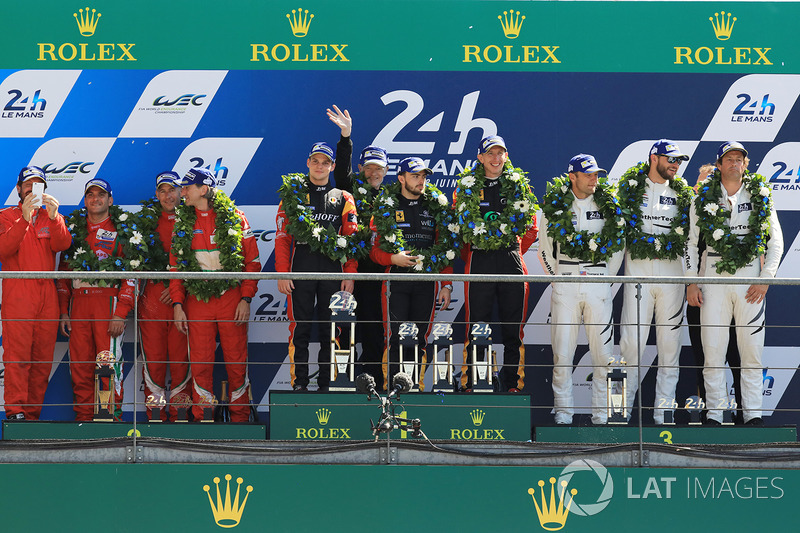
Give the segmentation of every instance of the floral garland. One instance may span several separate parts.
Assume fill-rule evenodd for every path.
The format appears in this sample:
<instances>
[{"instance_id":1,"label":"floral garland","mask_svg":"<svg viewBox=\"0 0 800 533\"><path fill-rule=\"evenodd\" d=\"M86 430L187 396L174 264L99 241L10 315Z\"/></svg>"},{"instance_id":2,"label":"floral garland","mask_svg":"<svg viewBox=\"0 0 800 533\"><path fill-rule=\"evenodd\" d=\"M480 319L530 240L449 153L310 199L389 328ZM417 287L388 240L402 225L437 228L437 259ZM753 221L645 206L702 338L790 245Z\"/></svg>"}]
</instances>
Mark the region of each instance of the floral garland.
<instances>
[{"instance_id":1,"label":"floral garland","mask_svg":"<svg viewBox=\"0 0 800 533\"><path fill-rule=\"evenodd\" d=\"M453 213L446 195L430 182L426 182L425 190L422 196L425 202L425 206L433 216L438 232L437 242L430 248L419 250L407 248L401 228L399 229L394 215L398 197L401 193L401 185L398 181L385 187L382 193L375 199L375 208L373 223L380 237L379 246L383 251L394 254L405 250L419 257L412 270L419 272L431 272L438 273L448 266L457 256L456 251L459 246L457 235L459 227L455 223Z\"/></svg>"},{"instance_id":2,"label":"floral garland","mask_svg":"<svg viewBox=\"0 0 800 533\"><path fill-rule=\"evenodd\" d=\"M111 205L109 209L109 216L117 232L116 241L120 246L121 256L110 256L100 261L92 249L87 244L88 233L87 212L85 207L73 211L66 219L67 226L72 236L72 243L69 249L64 253L64 260L72 271L135 271L145 262L145 258L150 254L150 250L136 221L128 212L122 210L119 206ZM81 281L101 287L119 286L121 280L105 279L82 279Z\"/></svg>"},{"instance_id":3,"label":"floral garland","mask_svg":"<svg viewBox=\"0 0 800 533\"><path fill-rule=\"evenodd\" d=\"M279 190L287 222L287 232L293 236L297 242L306 242L313 251L320 253L332 260L344 264L347 260L352 258L359 259L366 256L369 252L367 235L363 232L361 225L352 235L340 235L332 225L320 226L314 219L312 209L301 200L308 197L308 176L298 173L293 173L282 177L283 183Z\"/></svg>"},{"instance_id":4,"label":"floral garland","mask_svg":"<svg viewBox=\"0 0 800 533\"><path fill-rule=\"evenodd\" d=\"M536 198L531 189L526 172L513 166L510 161L506 161L500 179L500 195L508 200L506 206L498 216L491 220L483 219L480 210L480 193L486 182L485 170L482 164L461 173L457 184L455 208L460 226L463 230L461 240L466 244L477 246L484 250L497 250L516 245L518 236L524 235L533 223L535 212L538 207Z\"/></svg>"},{"instance_id":5,"label":"floral garland","mask_svg":"<svg viewBox=\"0 0 800 533\"><path fill-rule=\"evenodd\" d=\"M701 235L722 258L715 264L717 273L727 272L733 275L740 268L748 264L756 258L765 253L770 224L769 220L772 209L770 191L764 175L745 173L743 181L751 197L752 209L748 221L751 230L748 234L741 236L732 233L729 228L731 211L718 204L722 196L720 171L716 168L714 173L705 181L699 191L695 207L698 218L697 224Z\"/></svg>"},{"instance_id":6,"label":"floral garland","mask_svg":"<svg viewBox=\"0 0 800 533\"><path fill-rule=\"evenodd\" d=\"M641 207L646 187L646 181L650 168L648 163L641 162L628 170L620 179L618 186L618 194L623 213L627 221L626 229L627 249L633 259L648 259L657 258L672 260L679 259L685 250L689 224L689 212L694 195L693 190L681 176L675 176L672 180L668 180L668 185L677 195L677 207L678 213L671 222L670 231L664 234L647 234L642 230L641 217Z\"/></svg>"},{"instance_id":7,"label":"floral garland","mask_svg":"<svg viewBox=\"0 0 800 533\"><path fill-rule=\"evenodd\" d=\"M561 245L561 250L565 255L585 262L596 263L605 262L615 253L625 247L625 220L618 200L614 195L612 186L608 185L606 178L600 178L593 197L605 221L603 228L599 233L590 233L586 231L576 231L572 219L571 207L575 199L568 174L553 178L548 185L543 201L542 209L547 219L547 234L557 243Z\"/></svg>"},{"instance_id":8,"label":"floral garland","mask_svg":"<svg viewBox=\"0 0 800 533\"><path fill-rule=\"evenodd\" d=\"M148 256L144 258L144 266L146 270L153 271L167 271L169 267L169 253L164 251L162 242L157 229L162 210L160 202L155 198L150 198L141 202L141 208L139 212L134 215L141 232L148 240L147 244L149 252ZM167 285L169 281L164 280L164 284Z\"/></svg>"},{"instance_id":9,"label":"floral garland","mask_svg":"<svg viewBox=\"0 0 800 533\"><path fill-rule=\"evenodd\" d=\"M241 272L244 264L242 245L242 221L232 200L222 191L217 189L210 205L216 214L215 225L215 236L222 272ZM172 249L177 261L177 271L182 272L200 272L201 268L192 247L193 234L197 215L194 207L183 204L176 207L176 217L172 240ZM226 280L222 279L206 280L192 279L182 281L188 293L205 302L220 296L228 289L239 285L241 281L233 279Z\"/></svg>"},{"instance_id":10,"label":"floral garland","mask_svg":"<svg viewBox=\"0 0 800 533\"><path fill-rule=\"evenodd\" d=\"M356 207L358 220L358 227L351 240L357 242L369 242L371 238L370 222L373 214L373 205L375 197L371 198L369 193L372 188L366 181L363 173L353 174L353 182L352 193ZM369 246L357 247L357 251L352 255L355 259L359 260L369 255ZM380 188L375 196L376 196L384 189Z\"/></svg>"}]
</instances>

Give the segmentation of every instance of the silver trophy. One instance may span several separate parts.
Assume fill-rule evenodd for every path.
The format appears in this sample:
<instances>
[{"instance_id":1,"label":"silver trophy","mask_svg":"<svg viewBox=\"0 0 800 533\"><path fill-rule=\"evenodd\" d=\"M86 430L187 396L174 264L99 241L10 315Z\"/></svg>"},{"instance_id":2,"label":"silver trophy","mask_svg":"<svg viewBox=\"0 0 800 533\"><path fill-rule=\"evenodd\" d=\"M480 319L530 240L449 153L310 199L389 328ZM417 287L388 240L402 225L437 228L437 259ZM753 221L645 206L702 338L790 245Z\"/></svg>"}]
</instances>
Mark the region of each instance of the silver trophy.
<instances>
[{"instance_id":1,"label":"silver trophy","mask_svg":"<svg viewBox=\"0 0 800 533\"><path fill-rule=\"evenodd\" d=\"M470 342L471 350L469 355L470 359L469 363L471 376L472 392L494 392L493 377L494 363L492 359L494 352L492 348L492 329L488 324L481 322L472 324L470 331Z\"/></svg>"},{"instance_id":2,"label":"silver trophy","mask_svg":"<svg viewBox=\"0 0 800 533\"><path fill-rule=\"evenodd\" d=\"M432 329L433 337L433 372L434 384L432 388L432 392L453 392L453 341L452 337L453 333L453 329L451 324L443 323L435 323ZM439 355L442 350L444 358L440 360Z\"/></svg>"},{"instance_id":3,"label":"silver trophy","mask_svg":"<svg viewBox=\"0 0 800 533\"><path fill-rule=\"evenodd\" d=\"M356 390L354 378L355 354L355 328L356 318L354 312L357 306L357 302L351 293L344 291L339 291L332 295L329 306L331 313L330 348L331 358L331 379L329 391L343 391L352 392ZM336 341L336 323L349 323L350 330L349 339L349 346L345 349L338 347Z\"/></svg>"},{"instance_id":4,"label":"silver trophy","mask_svg":"<svg viewBox=\"0 0 800 533\"><path fill-rule=\"evenodd\" d=\"M626 410L627 384L627 372L621 368L617 367L607 373L607 424L627 424Z\"/></svg>"},{"instance_id":5,"label":"silver trophy","mask_svg":"<svg viewBox=\"0 0 800 533\"><path fill-rule=\"evenodd\" d=\"M412 381L412 392L419 391L419 347L418 342L419 328L414 322L402 322L398 330L399 345L400 371L410 376Z\"/></svg>"}]
</instances>

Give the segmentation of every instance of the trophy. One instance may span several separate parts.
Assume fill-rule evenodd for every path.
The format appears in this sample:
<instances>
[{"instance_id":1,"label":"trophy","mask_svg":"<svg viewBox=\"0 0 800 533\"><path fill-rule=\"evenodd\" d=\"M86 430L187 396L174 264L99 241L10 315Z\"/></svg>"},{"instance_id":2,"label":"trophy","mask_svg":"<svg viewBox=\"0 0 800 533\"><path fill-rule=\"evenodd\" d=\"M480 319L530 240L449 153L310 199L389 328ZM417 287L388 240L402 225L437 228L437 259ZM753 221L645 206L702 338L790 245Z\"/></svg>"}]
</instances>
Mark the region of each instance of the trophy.
<instances>
[{"instance_id":1,"label":"trophy","mask_svg":"<svg viewBox=\"0 0 800 533\"><path fill-rule=\"evenodd\" d=\"M115 362L114 354L111 351L105 350L97 354L94 375L94 410L93 421L114 421L115 399L114 395L116 375L113 366Z\"/></svg>"},{"instance_id":2,"label":"trophy","mask_svg":"<svg viewBox=\"0 0 800 533\"><path fill-rule=\"evenodd\" d=\"M207 423L214 422L214 413L215 409L218 404L218 401L214 395L205 391L200 394L200 405L202 406L203 416L201 422Z\"/></svg>"},{"instance_id":3,"label":"trophy","mask_svg":"<svg viewBox=\"0 0 800 533\"><path fill-rule=\"evenodd\" d=\"M419 391L419 378L418 374L419 352L418 340L419 328L414 322L402 322L398 330L399 344L400 372L410 375L412 384L410 390L413 392Z\"/></svg>"},{"instance_id":4,"label":"trophy","mask_svg":"<svg viewBox=\"0 0 800 533\"><path fill-rule=\"evenodd\" d=\"M331 379L329 390L334 391L355 391L354 371L355 361L355 324L356 318L354 312L357 306L357 302L351 293L344 291L339 291L332 295L329 306L331 313L330 351L331 355ZM337 348L336 335L336 324L342 322L350 324L349 345L346 349Z\"/></svg>"},{"instance_id":5,"label":"trophy","mask_svg":"<svg viewBox=\"0 0 800 533\"><path fill-rule=\"evenodd\" d=\"M164 394L158 394L156 395L152 394L147 397L145 404L150 411L150 422L162 422L161 415L166 404L166 400Z\"/></svg>"},{"instance_id":6,"label":"trophy","mask_svg":"<svg viewBox=\"0 0 800 533\"><path fill-rule=\"evenodd\" d=\"M473 392L494 392L493 377L493 372L495 365L491 360L494 354L492 347L492 329L487 323L480 322L472 324L470 332L470 344L472 349L470 355L470 362L469 362Z\"/></svg>"},{"instance_id":7,"label":"trophy","mask_svg":"<svg viewBox=\"0 0 800 533\"><path fill-rule=\"evenodd\" d=\"M433 373L434 383L432 389L433 392L454 392L453 373L453 341L452 337L453 331L452 325L445 323L435 323L432 329L433 337ZM444 351L444 359L440 361L439 356L439 351Z\"/></svg>"},{"instance_id":8,"label":"trophy","mask_svg":"<svg viewBox=\"0 0 800 533\"><path fill-rule=\"evenodd\" d=\"M188 412L192 405L192 399L189 394L182 392L171 396L170 403L176 407L177 414L175 422L188 422Z\"/></svg>"},{"instance_id":9,"label":"trophy","mask_svg":"<svg viewBox=\"0 0 800 533\"><path fill-rule=\"evenodd\" d=\"M627 384L627 372L616 366L612 371L607 373L607 424L627 424L626 410Z\"/></svg>"},{"instance_id":10,"label":"trophy","mask_svg":"<svg viewBox=\"0 0 800 533\"><path fill-rule=\"evenodd\" d=\"M689 425L702 425L702 412L706 406L704 401L700 397L695 395L696 396L691 396L686 399L685 407L689 414Z\"/></svg>"}]
</instances>

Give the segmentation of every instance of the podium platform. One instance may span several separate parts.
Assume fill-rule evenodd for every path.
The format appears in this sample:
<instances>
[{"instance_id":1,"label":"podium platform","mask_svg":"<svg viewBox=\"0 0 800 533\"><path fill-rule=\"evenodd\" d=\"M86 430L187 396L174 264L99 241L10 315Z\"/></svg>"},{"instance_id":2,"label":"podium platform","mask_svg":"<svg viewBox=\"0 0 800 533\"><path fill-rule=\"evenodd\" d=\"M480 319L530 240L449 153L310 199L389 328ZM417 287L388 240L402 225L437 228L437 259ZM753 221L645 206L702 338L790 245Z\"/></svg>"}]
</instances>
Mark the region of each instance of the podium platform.
<instances>
[{"instance_id":1,"label":"podium platform","mask_svg":"<svg viewBox=\"0 0 800 533\"><path fill-rule=\"evenodd\" d=\"M420 418L422 431L432 440L472 441L529 441L531 437L531 397L525 394L491 394L407 393L394 400L396 416L411 419ZM277 440L373 440L370 421L377 422L381 413L379 399L368 401L366 395L354 393L330 393L274 391L270 393L270 438ZM410 438L404 431L395 430L390 435L393 440Z\"/></svg>"},{"instance_id":2,"label":"podium platform","mask_svg":"<svg viewBox=\"0 0 800 533\"><path fill-rule=\"evenodd\" d=\"M744 444L797 442L796 426L772 427L711 426L675 426L650 426L642 428L642 441L648 443L685 444ZM639 442L639 428L631 426L596 426L592 427L576 426L537 426L535 430L535 442L560 443L614 444Z\"/></svg>"},{"instance_id":3,"label":"podium platform","mask_svg":"<svg viewBox=\"0 0 800 533\"><path fill-rule=\"evenodd\" d=\"M30 422L5 420L2 424L2 441L19 440L77 440L128 437L134 435L134 424L125 422L52 422L42 421ZM202 440L266 440L266 424L224 423L141 423L136 425L137 437L149 437L175 439Z\"/></svg>"}]
</instances>

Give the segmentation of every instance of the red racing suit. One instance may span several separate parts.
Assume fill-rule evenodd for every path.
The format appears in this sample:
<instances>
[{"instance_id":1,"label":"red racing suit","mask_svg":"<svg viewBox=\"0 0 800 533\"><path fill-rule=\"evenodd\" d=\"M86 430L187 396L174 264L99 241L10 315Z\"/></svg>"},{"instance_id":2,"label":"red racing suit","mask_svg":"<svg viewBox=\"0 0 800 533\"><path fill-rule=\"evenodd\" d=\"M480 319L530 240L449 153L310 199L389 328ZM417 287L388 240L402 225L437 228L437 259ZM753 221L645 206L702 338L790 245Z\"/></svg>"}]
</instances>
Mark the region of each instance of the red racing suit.
<instances>
[{"instance_id":1,"label":"red racing suit","mask_svg":"<svg viewBox=\"0 0 800 533\"><path fill-rule=\"evenodd\" d=\"M213 370L216 348L216 337L218 332L230 388L230 410L232 422L247 422L249 418L250 387L247 369L248 354L247 337L247 325L236 325L233 321L237 306L243 297L254 297L257 291L257 280L247 280L205 303L187 292L182 280L173 278L170 282L170 294L173 304L182 303L189 325L190 369L193 387L192 393L194 420L202 420L204 407L209 407L209 402L213 397ZM195 209L197 217L194 227L191 247L203 271L218 271L222 270L216 242L216 212L212 209L205 211ZM257 244L250 225L243 213L237 209L236 214L241 219L244 272L261 272L261 266ZM177 272L177 262L173 249L170 254L170 269Z\"/></svg>"},{"instance_id":2,"label":"red racing suit","mask_svg":"<svg viewBox=\"0 0 800 533\"><path fill-rule=\"evenodd\" d=\"M119 287L101 287L78 280L60 279L57 283L60 310L61 314L69 314L71 328L69 344L70 366L73 387L76 421L91 421L94 413L94 370L98 353L109 350L120 364L115 382L115 405L118 409L115 417L121 416L121 405L123 396L121 367L122 355L122 335L113 338L108 334L109 321L114 317L125 319L134 305L135 285L134 280L123 280ZM88 246L100 260L109 256L122 257L121 245L118 241L116 229L110 217L97 224L87 223L88 236L84 243L74 243L75 247ZM67 263L62 259L60 270L69 270Z\"/></svg>"},{"instance_id":3,"label":"red racing suit","mask_svg":"<svg viewBox=\"0 0 800 533\"><path fill-rule=\"evenodd\" d=\"M3 359L5 367L5 387L4 400L6 416L23 413L27 420L39 419L51 368L58 329L58 306L55 285L51 279L4 279L2 283ZM56 253L67 249L72 241L61 214L51 221L44 207L36 211L31 221L25 221L20 206L6 208L0 211L0 261L4 271L54 271Z\"/></svg>"},{"instance_id":4,"label":"red racing suit","mask_svg":"<svg viewBox=\"0 0 800 533\"><path fill-rule=\"evenodd\" d=\"M330 320L329 302L332 294L340 290L341 282L328 280L293 280L294 290L288 297L287 307L289 320L289 350L291 385L306 387L309 382L308 362L312 320L316 308L320 347L318 358L319 368L318 385L324 389L330 383L330 340L326 334ZM314 250L306 243L299 243L288 233L286 215L281 202L276 219L277 229L275 244L275 268L277 272L356 272L357 262L351 258L343 265ZM357 230L357 213L352 195L336 188L329 182L325 185L317 186L309 183L309 192L306 204L313 209L315 221L322 226L332 226L341 235L350 235Z\"/></svg>"},{"instance_id":5,"label":"red racing suit","mask_svg":"<svg viewBox=\"0 0 800 533\"><path fill-rule=\"evenodd\" d=\"M177 417L177 406L172 403L173 399L186 398L178 404L184 405L190 402L191 392L188 387L189 379L188 339L174 324L172 306L160 300L163 291L168 290L166 284L155 280L146 280L139 302L139 330L144 363L143 368L144 385L146 398L151 398L159 404L168 400L170 405L169 410L173 420ZM169 253L172 233L175 221L175 214L162 212L156 228L164 251ZM168 365L171 382L169 399L166 395L166 374ZM162 408L161 417L164 420L168 419L166 409ZM148 418L151 419L151 409L147 408Z\"/></svg>"}]
</instances>

